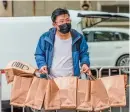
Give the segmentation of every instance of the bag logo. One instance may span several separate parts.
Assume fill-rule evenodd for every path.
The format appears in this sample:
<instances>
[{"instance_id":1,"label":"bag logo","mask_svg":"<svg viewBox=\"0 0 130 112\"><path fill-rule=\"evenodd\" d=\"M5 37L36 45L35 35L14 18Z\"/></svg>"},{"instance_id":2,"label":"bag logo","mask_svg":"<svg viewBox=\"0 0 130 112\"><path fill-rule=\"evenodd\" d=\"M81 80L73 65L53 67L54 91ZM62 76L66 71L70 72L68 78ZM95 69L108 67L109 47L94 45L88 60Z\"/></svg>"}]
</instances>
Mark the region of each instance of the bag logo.
<instances>
[{"instance_id":1,"label":"bag logo","mask_svg":"<svg viewBox=\"0 0 130 112\"><path fill-rule=\"evenodd\" d=\"M23 64L19 62L13 62L12 67L21 68L19 69L25 70L29 70L29 67L28 66Z\"/></svg>"}]
</instances>

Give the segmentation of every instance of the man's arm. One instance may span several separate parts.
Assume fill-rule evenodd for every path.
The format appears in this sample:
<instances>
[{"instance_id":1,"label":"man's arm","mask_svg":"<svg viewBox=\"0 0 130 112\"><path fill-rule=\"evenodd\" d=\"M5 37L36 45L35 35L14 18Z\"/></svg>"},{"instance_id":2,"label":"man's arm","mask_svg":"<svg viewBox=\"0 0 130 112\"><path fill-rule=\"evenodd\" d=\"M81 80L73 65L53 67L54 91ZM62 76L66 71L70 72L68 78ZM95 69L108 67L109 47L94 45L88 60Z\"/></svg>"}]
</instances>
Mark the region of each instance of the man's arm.
<instances>
[{"instance_id":1,"label":"man's arm","mask_svg":"<svg viewBox=\"0 0 130 112\"><path fill-rule=\"evenodd\" d=\"M46 66L45 55L45 49L44 51L45 43L44 38L45 37L41 36L37 45L35 53L35 58L37 65L39 69L44 66Z\"/></svg>"},{"instance_id":2,"label":"man's arm","mask_svg":"<svg viewBox=\"0 0 130 112\"><path fill-rule=\"evenodd\" d=\"M89 55L88 50L88 46L86 41L84 37L83 36L81 41L80 48L80 60L81 66L82 68L83 64L86 64L89 68L90 64Z\"/></svg>"}]
</instances>

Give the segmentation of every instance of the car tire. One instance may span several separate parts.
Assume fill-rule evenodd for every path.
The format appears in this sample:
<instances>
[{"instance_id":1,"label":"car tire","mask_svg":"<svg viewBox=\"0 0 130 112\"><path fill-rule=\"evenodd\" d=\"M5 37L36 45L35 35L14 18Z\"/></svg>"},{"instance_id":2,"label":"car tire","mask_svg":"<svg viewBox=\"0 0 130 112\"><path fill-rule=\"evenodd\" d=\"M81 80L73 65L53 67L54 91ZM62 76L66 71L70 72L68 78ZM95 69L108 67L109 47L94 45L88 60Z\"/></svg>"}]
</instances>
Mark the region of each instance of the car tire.
<instances>
[{"instance_id":1,"label":"car tire","mask_svg":"<svg viewBox=\"0 0 130 112\"><path fill-rule=\"evenodd\" d=\"M129 67L129 54L128 54L121 56L117 61L116 66L124 66ZM126 68L123 68L122 71L128 73L129 73L129 72L128 68L124 69Z\"/></svg>"}]
</instances>

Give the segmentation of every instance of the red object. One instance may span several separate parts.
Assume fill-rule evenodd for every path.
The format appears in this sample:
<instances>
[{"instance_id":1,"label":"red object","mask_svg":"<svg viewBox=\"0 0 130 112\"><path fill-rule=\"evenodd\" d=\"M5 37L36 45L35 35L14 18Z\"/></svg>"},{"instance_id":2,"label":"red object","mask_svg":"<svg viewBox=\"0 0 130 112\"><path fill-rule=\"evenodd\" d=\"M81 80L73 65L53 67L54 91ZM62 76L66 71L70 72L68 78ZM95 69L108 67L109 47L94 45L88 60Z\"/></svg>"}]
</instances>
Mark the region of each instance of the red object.
<instances>
[{"instance_id":1,"label":"red object","mask_svg":"<svg viewBox=\"0 0 130 112\"><path fill-rule=\"evenodd\" d=\"M6 73L5 72L5 71L1 69L0 72L2 74Z\"/></svg>"}]
</instances>

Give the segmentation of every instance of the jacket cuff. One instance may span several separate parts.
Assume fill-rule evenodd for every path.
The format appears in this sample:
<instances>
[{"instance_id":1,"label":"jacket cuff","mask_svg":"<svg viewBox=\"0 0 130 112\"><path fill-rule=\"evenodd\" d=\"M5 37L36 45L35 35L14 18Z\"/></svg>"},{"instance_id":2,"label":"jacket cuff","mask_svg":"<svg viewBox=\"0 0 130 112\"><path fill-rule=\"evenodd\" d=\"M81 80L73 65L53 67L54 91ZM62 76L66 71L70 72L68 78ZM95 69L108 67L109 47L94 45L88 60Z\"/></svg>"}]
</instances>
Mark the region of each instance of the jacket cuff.
<instances>
[{"instance_id":1,"label":"jacket cuff","mask_svg":"<svg viewBox=\"0 0 130 112\"><path fill-rule=\"evenodd\" d=\"M40 69L42 68L40 67L47 66L45 62L44 64L39 64L38 67Z\"/></svg>"},{"instance_id":2,"label":"jacket cuff","mask_svg":"<svg viewBox=\"0 0 130 112\"><path fill-rule=\"evenodd\" d=\"M81 65L82 68L83 64L86 64L89 68L90 66L90 62L81 62L80 66Z\"/></svg>"}]
</instances>

